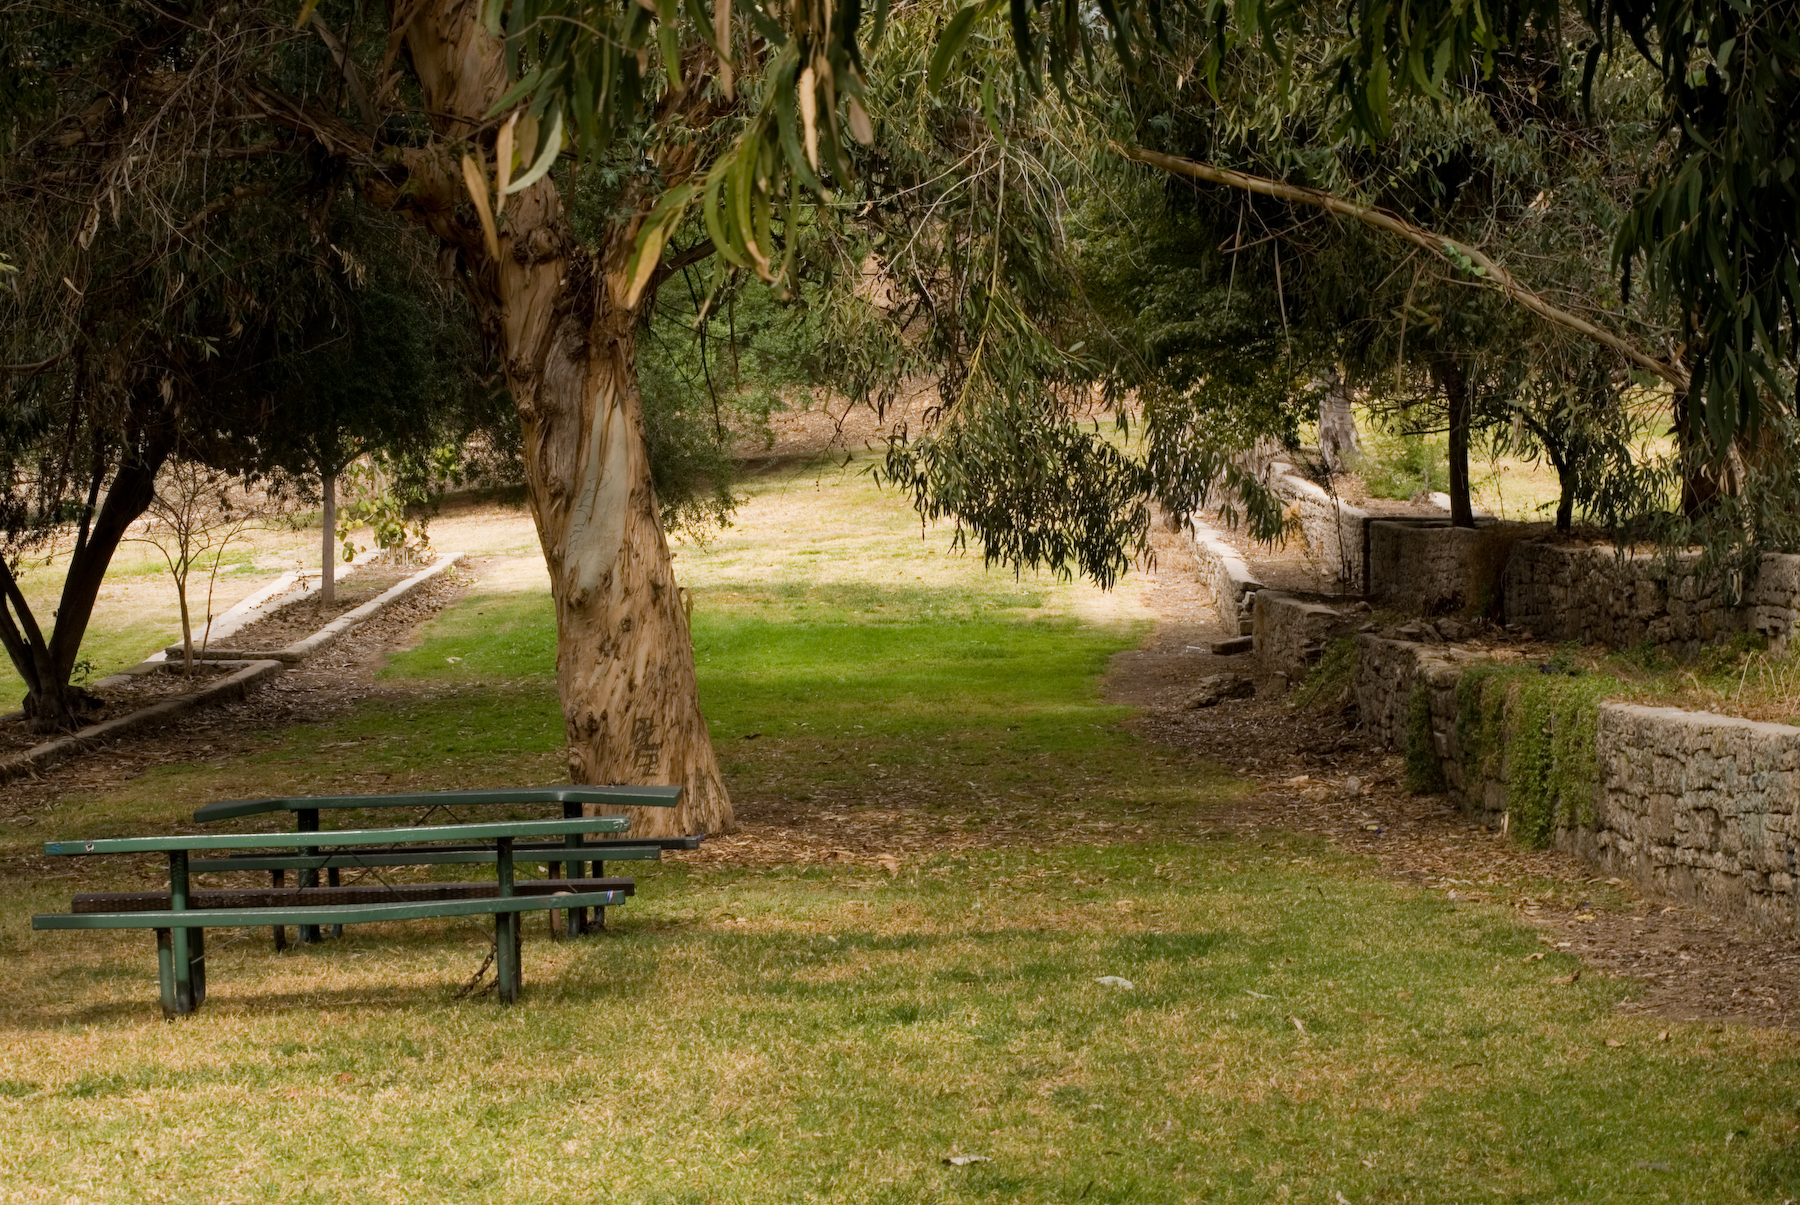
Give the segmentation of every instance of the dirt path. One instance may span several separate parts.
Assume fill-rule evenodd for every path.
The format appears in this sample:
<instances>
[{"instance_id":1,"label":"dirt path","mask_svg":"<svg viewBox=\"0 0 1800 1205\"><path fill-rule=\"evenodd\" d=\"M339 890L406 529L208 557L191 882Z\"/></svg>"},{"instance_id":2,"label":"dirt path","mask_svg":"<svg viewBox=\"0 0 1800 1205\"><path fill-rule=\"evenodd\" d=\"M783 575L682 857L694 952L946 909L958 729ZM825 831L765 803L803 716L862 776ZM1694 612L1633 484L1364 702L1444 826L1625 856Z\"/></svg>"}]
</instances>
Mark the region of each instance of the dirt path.
<instances>
[{"instance_id":1,"label":"dirt path","mask_svg":"<svg viewBox=\"0 0 1800 1205\"><path fill-rule=\"evenodd\" d=\"M1259 697L1192 711L1182 706L1195 678L1216 672L1255 673L1251 656L1214 657L1205 644L1228 634L1196 587L1197 574L1185 539L1157 532L1155 581L1145 600L1162 622L1149 644L1116 658L1105 686L1110 698L1146 708L1133 724L1148 740L1204 755L1260 784L1244 802L1218 818L1219 827L1238 830L1279 829L1315 834L1375 860L1384 874L1457 899L1502 904L1539 929L1546 943L1579 955L1594 971L1638 979L1644 990L1622 1010L1681 1019L1711 1019L1769 1026L1800 1027L1800 943L1753 933L1691 905L1650 896L1631 884L1604 877L1566 853L1530 850L1464 817L1444 796L1413 796L1403 789L1401 758L1374 748L1346 714L1298 710L1270 695L1267 681Z\"/></svg>"}]
</instances>

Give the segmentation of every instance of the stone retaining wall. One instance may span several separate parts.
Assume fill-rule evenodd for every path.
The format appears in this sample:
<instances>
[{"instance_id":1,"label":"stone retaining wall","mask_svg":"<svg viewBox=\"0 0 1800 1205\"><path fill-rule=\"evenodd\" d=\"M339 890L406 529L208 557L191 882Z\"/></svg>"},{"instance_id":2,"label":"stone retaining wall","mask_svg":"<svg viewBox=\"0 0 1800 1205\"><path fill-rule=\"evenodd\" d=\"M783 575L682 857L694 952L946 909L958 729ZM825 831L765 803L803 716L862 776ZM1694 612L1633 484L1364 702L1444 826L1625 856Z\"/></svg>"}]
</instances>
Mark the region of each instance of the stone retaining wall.
<instances>
[{"instance_id":1,"label":"stone retaining wall","mask_svg":"<svg viewBox=\"0 0 1800 1205\"><path fill-rule=\"evenodd\" d=\"M1599 814L1592 829L1570 829L1558 841L1609 871L1630 874L1662 892L1733 912L1764 929L1793 929L1800 918L1795 890L1796 846L1800 838L1800 728L1715 715L1608 702L1600 707L1599 732L1603 781Z\"/></svg>"},{"instance_id":2,"label":"stone retaining wall","mask_svg":"<svg viewBox=\"0 0 1800 1205\"><path fill-rule=\"evenodd\" d=\"M1674 560L1642 553L1621 555L1611 547L1527 543L1516 547L1505 575L1506 618L1546 640L1603 644L1616 649L1653 644L1681 656L1691 656L1703 646L1746 628L1746 615L1726 598L1719 581L1703 578L1694 571L1698 557L1689 555Z\"/></svg>"},{"instance_id":3,"label":"stone retaining wall","mask_svg":"<svg viewBox=\"0 0 1800 1205\"><path fill-rule=\"evenodd\" d=\"M1800 929L1800 896L1795 892L1800 851L1800 728L1672 709L1605 701L1599 705L1595 751L1600 773L1590 816L1558 826L1553 842L1603 869L1674 897L1689 899L1767 929ZM1472 765L1458 729L1459 687L1464 671L1482 657L1450 649L1362 635L1354 690L1365 726L1387 747L1405 752L1420 721L1428 726L1430 754L1447 790L1467 814L1491 824L1503 824L1509 814L1508 778L1512 771L1505 749L1482 765ZM1505 688L1505 679L1495 678L1482 687Z\"/></svg>"},{"instance_id":4,"label":"stone retaining wall","mask_svg":"<svg viewBox=\"0 0 1800 1205\"><path fill-rule=\"evenodd\" d=\"M1368 565L1367 596L1373 604L1419 615L1457 614L1500 615L1509 556L1522 539L1548 529L1542 525L1484 523L1474 528L1456 528L1441 520L1415 521L1376 519L1368 524Z\"/></svg>"},{"instance_id":5,"label":"stone retaining wall","mask_svg":"<svg viewBox=\"0 0 1800 1205\"><path fill-rule=\"evenodd\" d=\"M1297 522L1303 549L1330 589L1358 591L1364 579L1363 527L1369 513L1346 503L1303 476L1287 462L1278 460L1274 463L1267 483L1285 502L1289 517Z\"/></svg>"},{"instance_id":6,"label":"stone retaining wall","mask_svg":"<svg viewBox=\"0 0 1800 1205\"><path fill-rule=\"evenodd\" d=\"M1370 512L1344 502L1308 478L1299 469L1285 450L1266 442L1240 456L1240 463L1283 503L1285 514L1297 529L1294 535L1319 578L1324 592L1361 591L1364 578L1363 529Z\"/></svg>"},{"instance_id":7,"label":"stone retaining wall","mask_svg":"<svg viewBox=\"0 0 1800 1205\"><path fill-rule=\"evenodd\" d=\"M1699 556L1691 554L1673 558L1646 553L1620 555L1613 547L1528 542L1517 545L1507 566L1505 584L1506 618L1545 639L1599 643L1618 649L1651 644L1685 658L1744 629L1761 632L1782 649L1800 617L1800 555L1773 554L1763 557L1756 577L1734 602L1728 582L1696 572Z\"/></svg>"},{"instance_id":8,"label":"stone retaining wall","mask_svg":"<svg viewBox=\"0 0 1800 1205\"><path fill-rule=\"evenodd\" d=\"M1286 675L1290 682L1299 682L1322 656L1329 643L1348 629L1352 618L1336 607L1303 599L1290 594L1265 589L1254 595L1253 626L1254 646L1259 668L1265 674L1280 673Z\"/></svg>"},{"instance_id":9,"label":"stone retaining wall","mask_svg":"<svg viewBox=\"0 0 1800 1205\"><path fill-rule=\"evenodd\" d=\"M1201 586L1209 593L1216 613L1228 623L1235 621L1240 635L1250 634L1252 627L1251 611L1254 597L1264 587L1255 577L1246 559L1220 536L1203 517L1196 515L1189 521Z\"/></svg>"}]
</instances>

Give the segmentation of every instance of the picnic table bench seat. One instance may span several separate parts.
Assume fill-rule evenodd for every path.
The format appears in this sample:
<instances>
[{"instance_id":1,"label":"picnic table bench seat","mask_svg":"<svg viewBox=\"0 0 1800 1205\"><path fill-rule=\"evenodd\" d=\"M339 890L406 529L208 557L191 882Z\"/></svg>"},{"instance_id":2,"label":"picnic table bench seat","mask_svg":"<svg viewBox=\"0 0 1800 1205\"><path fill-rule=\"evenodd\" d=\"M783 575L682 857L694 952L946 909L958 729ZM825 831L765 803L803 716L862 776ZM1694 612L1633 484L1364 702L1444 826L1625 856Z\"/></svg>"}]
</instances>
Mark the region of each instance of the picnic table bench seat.
<instances>
[{"instance_id":1,"label":"picnic table bench seat","mask_svg":"<svg viewBox=\"0 0 1800 1205\"><path fill-rule=\"evenodd\" d=\"M295 815L297 831L318 831L321 811L403 808L427 809L427 814L472 807L557 805L565 818L577 818L589 807L676 807L684 789L674 785L559 785L361 795L282 796L215 801L198 808L192 815L197 824L287 812ZM196 871L267 870L275 887L284 886L285 870L295 869L302 887L318 886L320 869L325 871L326 885L339 885L341 869L347 866L438 864L489 861L480 850L442 850L396 849L380 855L335 855L311 865L265 857L245 856L229 865L209 862ZM662 850L699 847L697 836L632 843L640 847L627 854L621 846L605 860L658 859ZM543 859L548 874L580 877L586 873L583 862ZM572 936L587 932L590 921L588 908L561 910ZM301 925L298 933L303 944L321 941L322 925ZM277 949L286 948L285 928L276 925L272 931ZM545 851L546 847L521 847L514 852L520 857ZM595 926L604 928L604 909L594 911ZM294 856L304 858L317 852L303 849ZM597 862L592 873L602 875L604 867ZM578 839L570 836L564 843L575 847ZM333 935L341 935L341 926L333 926ZM556 913L550 913L554 932Z\"/></svg>"},{"instance_id":2,"label":"picnic table bench seat","mask_svg":"<svg viewBox=\"0 0 1800 1205\"><path fill-rule=\"evenodd\" d=\"M583 807L675 807L684 788L677 786L550 786L544 787L442 791L361 795L274 797L218 801L198 807L192 817L199 823L286 811L304 816L326 810L414 807L443 808L471 806L561 804L566 818L579 814Z\"/></svg>"},{"instance_id":3,"label":"picnic table bench seat","mask_svg":"<svg viewBox=\"0 0 1800 1205\"><path fill-rule=\"evenodd\" d=\"M298 907L498 898L498 881L469 882L378 883L303 888L197 889L189 891L187 907L193 910ZM169 891L77 893L71 901L70 913L139 912L170 910L172 897ZM635 895L635 882L629 878L598 878L523 880L514 883L515 896L537 896L598 891Z\"/></svg>"}]
</instances>

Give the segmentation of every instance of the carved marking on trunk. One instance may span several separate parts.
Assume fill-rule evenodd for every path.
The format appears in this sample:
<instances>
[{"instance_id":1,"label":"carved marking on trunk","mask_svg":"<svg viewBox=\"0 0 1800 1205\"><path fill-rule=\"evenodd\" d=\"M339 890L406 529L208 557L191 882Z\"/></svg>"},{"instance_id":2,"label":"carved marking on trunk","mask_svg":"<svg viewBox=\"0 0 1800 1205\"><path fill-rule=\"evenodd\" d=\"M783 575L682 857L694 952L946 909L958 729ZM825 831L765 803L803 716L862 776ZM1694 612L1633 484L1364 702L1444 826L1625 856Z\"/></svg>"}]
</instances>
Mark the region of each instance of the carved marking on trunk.
<instances>
[{"instance_id":1,"label":"carved marking on trunk","mask_svg":"<svg viewBox=\"0 0 1800 1205\"><path fill-rule=\"evenodd\" d=\"M660 762L661 742L656 740L656 726L654 718L642 717L634 720L632 741L633 753L633 768L638 773L647 775L655 772Z\"/></svg>"}]
</instances>

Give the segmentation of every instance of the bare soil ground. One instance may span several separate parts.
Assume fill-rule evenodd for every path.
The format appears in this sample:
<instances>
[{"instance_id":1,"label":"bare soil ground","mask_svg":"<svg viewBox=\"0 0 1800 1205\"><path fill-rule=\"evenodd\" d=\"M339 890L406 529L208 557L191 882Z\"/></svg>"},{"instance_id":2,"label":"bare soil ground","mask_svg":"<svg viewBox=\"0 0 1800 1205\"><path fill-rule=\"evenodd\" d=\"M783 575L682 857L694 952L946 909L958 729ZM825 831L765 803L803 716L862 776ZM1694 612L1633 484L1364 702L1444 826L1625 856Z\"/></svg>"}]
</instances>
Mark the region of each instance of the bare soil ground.
<instances>
[{"instance_id":1,"label":"bare soil ground","mask_svg":"<svg viewBox=\"0 0 1800 1205\"><path fill-rule=\"evenodd\" d=\"M422 565L365 564L357 568L355 573L334 584L334 598L329 604L315 591L240 629L228 639L229 646L239 650L279 650L318 631L321 627L373 599L422 569Z\"/></svg>"},{"instance_id":2,"label":"bare soil ground","mask_svg":"<svg viewBox=\"0 0 1800 1205\"><path fill-rule=\"evenodd\" d=\"M339 585L332 604L326 606L315 593L288 604L234 634L228 643L235 650L265 651L279 649L309 635L336 618L369 601L420 569L416 566L364 565ZM114 719L149 705L198 690L240 667L225 668L197 661L192 673L166 671L136 675L95 688L93 692L104 706L90 717L90 723ZM0 719L0 756L25 751L53 737L32 731L23 718Z\"/></svg>"},{"instance_id":3,"label":"bare soil ground","mask_svg":"<svg viewBox=\"0 0 1800 1205\"><path fill-rule=\"evenodd\" d=\"M268 733L295 724L324 722L347 714L365 698L412 693L414 686L374 682L373 676L390 651L412 643L423 623L468 588L471 577L452 570L376 617L357 626L328 649L278 677L243 700L202 709L172 725L142 731L45 772L39 777L13 781L0 790L0 823L30 826L63 795L102 790L132 779L156 765L223 760L265 747Z\"/></svg>"}]
</instances>

